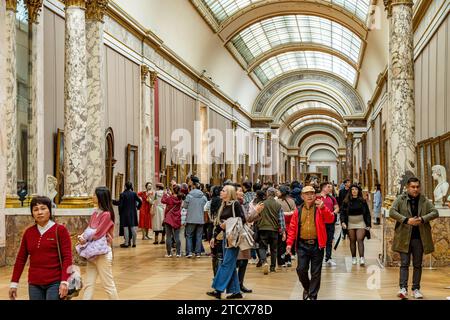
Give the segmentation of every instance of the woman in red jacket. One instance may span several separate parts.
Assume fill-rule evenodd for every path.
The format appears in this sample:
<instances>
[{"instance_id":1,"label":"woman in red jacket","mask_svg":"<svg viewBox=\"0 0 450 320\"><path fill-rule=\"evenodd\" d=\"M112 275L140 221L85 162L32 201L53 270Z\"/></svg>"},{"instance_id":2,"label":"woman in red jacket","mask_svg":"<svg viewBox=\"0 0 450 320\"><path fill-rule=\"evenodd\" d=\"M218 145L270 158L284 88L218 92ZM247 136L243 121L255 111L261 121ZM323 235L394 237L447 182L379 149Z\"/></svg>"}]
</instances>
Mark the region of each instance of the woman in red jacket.
<instances>
[{"instance_id":1,"label":"woman in red jacket","mask_svg":"<svg viewBox=\"0 0 450 320\"><path fill-rule=\"evenodd\" d=\"M30 206L31 214L35 221L35 225L27 229L23 235L20 248L16 258L9 293L9 298L14 301L17 297L17 287L29 255L30 257L30 264L28 272L28 282L29 296L30 300L58 300L64 298L68 292L68 282L70 269L72 265L72 247L69 233L66 228L62 225L57 224L51 220L52 216L51 210L52 206L51 200L46 197L37 196L32 199ZM56 241L59 241L59 249Z\"/></svg>"},{"instance_id":2,"label":"woman in red jacket","mask_svg":"<svg viewBox=\"0 0 450 320\"><path fill-rule=\"evenodd\" d=\"M167 252L166 257L172 257L172 242L174 237L176 244L176 254L177 258L181 258L181 248L180 233L179 235L181 224L181 207L184 196L179 185L173 185L173 195L165 192L160 202L166 205L164 215L164 223L166 234L166 250Z\"/></svg>"},{"instance_id":3,"label":"woman in red jacket","mask_svg":"<svg viewBox=\"0 0 450 320\"><path fill-rule=\"evenodd\" d=\"M152 183L147 182L145 186L146 190L138 193L138 195L142 201L142 205L139 212L139 222L138 226L142 231L142 240L150 240L148 233L152 226L151 212L154 200L154 193L152 189Z\"/></svg>"}]
</instances>

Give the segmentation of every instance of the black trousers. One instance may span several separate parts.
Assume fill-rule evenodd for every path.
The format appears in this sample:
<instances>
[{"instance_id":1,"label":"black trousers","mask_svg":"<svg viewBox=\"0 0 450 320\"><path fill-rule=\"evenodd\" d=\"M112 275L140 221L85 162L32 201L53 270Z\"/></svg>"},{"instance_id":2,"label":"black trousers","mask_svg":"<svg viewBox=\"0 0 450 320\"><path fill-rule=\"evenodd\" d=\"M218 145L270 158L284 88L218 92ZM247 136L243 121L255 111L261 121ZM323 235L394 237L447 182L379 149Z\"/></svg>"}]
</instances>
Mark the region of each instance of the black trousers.
<instances>
[{"instance_id":1,"label":"black trousers","mask_svg":"<svg viewBox=\"0 0 450 320\"><path fill-rule=\"evenodd\" d=\"M277 262L280 267L286 263L289 262L291 262L291 256L287 254L286 253L286 248L287 244L286 241L282 241L282 234L279 234L278 237L278 243Z\"/></svg>"},{"instance_id":2,"label":"black trousers","mask_svg":"<svg viewBox=\"0 0 450 320\"><path fill-rule=\"evenodd\" d=\"M320 287L322 266L322 262L324 254L324 249L319 249L317 240L314 244L307 244L302 242L298 242L297 256L298 262L297 273L300 281L305 291L308 292L310 297L317 298ZM311 265L311 280L308 273Z\"/></svg>"},{"instance_id":3,"label":"black trousers","mask_svg":"<svg viewBox=\"0 0 450 320\"><path fill-rule=\"evenodd\" d=\"M421 239L411 239L410 242L409 253L400 253L401 262L400 271L400 288L404 288L407 289L408 287L409 270L411 254L413 258L413 279L412 290L420 289L420 284L422 272L423 251L423 247Z\"/></svg>"},{"instance_id":4,"label":"black trousers","mask_svg":"<svg viewBox=\"0 0 450 320\"><path fill-rule=\"evenodd\" d=\"M248 263L248 260L246 259L242 260L237 260L238 275L240 287L242 288L243 286L245 275Z\"/></svg>"},{"instance_id":5,"label":"black trousers","mask_svg":"<svg viewBox=\"0 0 450 320\"><path fill-rule=\"evenodd\" d=\"M331 259L332 257L332 248L335 231L335 224L333 223L331 224L326 224L327 239L326 246L326 251L325 260L327 261Z\"/></svg>"},{"instance_id":6,"label":"black trousers","mask_svg":"<svg viewBox=\"0 0 450 320\"><path fill-rule=\"evenodd\" d=\"M270 254L271 262L270 267L275 269L276 265L278 246L278 231L259 230L259 251L260 259L262 263L266 263L267 257L267 250L270 245Z\"/></svg>"}]
</instances>

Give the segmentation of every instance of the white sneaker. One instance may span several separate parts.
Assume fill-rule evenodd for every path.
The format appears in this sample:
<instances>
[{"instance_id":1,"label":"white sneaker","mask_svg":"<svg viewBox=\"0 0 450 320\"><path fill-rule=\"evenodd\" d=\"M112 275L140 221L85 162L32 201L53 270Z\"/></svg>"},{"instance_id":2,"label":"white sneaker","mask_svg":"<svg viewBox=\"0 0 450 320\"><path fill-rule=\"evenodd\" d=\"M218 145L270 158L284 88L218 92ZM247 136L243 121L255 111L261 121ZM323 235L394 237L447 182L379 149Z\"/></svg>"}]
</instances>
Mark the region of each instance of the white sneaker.
<instances>
[{"instance_id":1,"label":"white sneaker","mask_svg":"<svg viewBox=\"0 0 450 320\"><path fill-rule=\"evenodd\" d=\"M352 265L356 265L357 263L357 258L356 257L352 257Z\"/></svg>"},{"instance_id":2,"label":"white sneaker","mask_svg":"<svg viewBox=\"0 0 450 320\"><path fill-rule=\"evenodd\" d=\"M408 293L406 288L401 288L397 295L400 298L404 300L408 299Z\"/></svg>"},{"instance_id":3,"label":"white sneaker","mask_svg":"<svg viewBox=\"0 0 450 320\"><path fill-rule=\"evenodd\" d=\"M166 254L165 256L166 258L170 258L174 256L171 254Z\"/></svg>"},{"instance_id":4,"label":"white sneaker","mask_svg":"<svg viewBox=\"0 0 450 320\"><path fill-rule=\"evenodd\" d=\"M249 264L253 264L252 265L257 263L257 260L252 258L252 259L249 260Z\"/></svg>"},{"instance_id":5,"label":"white sneaker","mask_svg":"<svg viewBox=\"0 0 450 320\"><path fill-rule=\"evenodd\" d=\"M363 266L365 265L365 258L364 257L360 257L360 265Z\"/></svg>"},{"instance_id":6,"label":"white sneaker","mask_svg":"<svg viewBox=\"0 0 450 320\"><path fill-rule=\"evenodd\" d=\"M189 254L185 257L190 258L194 257L193 256L192 254Z\"/></svg>"},{"instance_id":7,"label":"white sneaker","mask_svg":"<svg viewBox=\"0 0 450 320\"><path fill-rule=\"evenodd\" d=\"M420 291L419 289L416 289L413 291L413 295L415 299L423 299L423 295Z\"/></svg>"},{"instance_id":8,"label":"white sneaker","mask_svg":"<svg viewBox=\"0 0 450 320\"><path fill-rule=\"evenodd\" d=\"M327 262L327 265L331 267L335 267L337 264L331 259L330 258Z\"/></svg>"},{"instance_id":9,"label":"white sneaker","mask_svg":"<svg viewBox=\"0 0 450 320\"><path fill-rule=\"evenodd\" d=\"M287 267L291 267L292 265L292 263L291 262L287 262L286 265Z\"/></svg>"},{"instance_id":10,"label":"white sneaker","mask_svg":"<svg viewBox=\"0 0 450 320\"><path fill-rule=\"evenodd\" d=\"M182 255L178 254L177 253L176 258L181 258L181 256Z\"/></svg>"}]
</instances>

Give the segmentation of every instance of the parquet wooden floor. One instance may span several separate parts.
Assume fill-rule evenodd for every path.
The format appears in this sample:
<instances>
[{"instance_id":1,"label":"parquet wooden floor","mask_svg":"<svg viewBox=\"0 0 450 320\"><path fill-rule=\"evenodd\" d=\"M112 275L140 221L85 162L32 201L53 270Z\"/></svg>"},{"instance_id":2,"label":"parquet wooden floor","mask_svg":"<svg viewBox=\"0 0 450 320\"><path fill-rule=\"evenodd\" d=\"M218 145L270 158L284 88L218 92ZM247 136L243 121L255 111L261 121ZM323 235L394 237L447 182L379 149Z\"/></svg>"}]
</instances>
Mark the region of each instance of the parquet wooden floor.
<instances>
[{"instance_id":1,"label":"parquet wooden floor","mask_svg":"<svg viewBox=\"0 0 450 320\"><path fill-rule=\"evenodd\" d=\"M181 258L164 258L165 250L163 245L152 245L153 240L143 241L139 240L136 248L119 248L120 240L116 238L114 250L114 262L113 271L120 299L212 299L204 293L210 290L212 276L211 259L207 256L193 259ZM374 227L372 240L366 241L366 267L352 266L350 256L348 239L341 242L337 250L332 253L337 264L336 268L323 266L321 288L318 299L397 299L399 268L379 268L376 258L380 252L381 245L380 236L380 227ZM292 268L279 268L275 274L263 275L261 269L252 264L248 266L245 282L246 287L254 289L254 293L245 295L245 299L264 299L268 300L285 299L299 299L303 291L297 277L294 264ZM425 267L423 271L422 282L422 290L426 299L435 299L442 300L450 295L450 290L445 288L450 286L450 268L439 268L435 270L429 270ZM12 268L3 266L0 270L0 299L8 299L8 291ZM27 273L25 269L18 292L20 299L28 299L26 283ZM106 295L103 291L100 283L97 284L94 299L107 299ZM85 269L81 268L84 275Z\"/></svg>"}]
</instances>

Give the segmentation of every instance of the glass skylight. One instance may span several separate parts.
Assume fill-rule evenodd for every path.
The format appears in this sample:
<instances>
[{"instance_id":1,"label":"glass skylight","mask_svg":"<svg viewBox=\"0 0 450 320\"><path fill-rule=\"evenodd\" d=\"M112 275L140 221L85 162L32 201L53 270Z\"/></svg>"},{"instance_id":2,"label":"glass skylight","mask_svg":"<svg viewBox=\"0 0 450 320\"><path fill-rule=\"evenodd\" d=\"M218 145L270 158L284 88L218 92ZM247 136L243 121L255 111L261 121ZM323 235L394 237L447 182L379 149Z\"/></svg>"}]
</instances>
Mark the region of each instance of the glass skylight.
<instances>
[{"instance_id":1,"label":"glass skylight","mask_svg":"<svg viewBox=\"0 0 450 320\"><path fill-rule=\"evenodd\" d=\"M302 43L319 44L333 49L340 52L354 62L358 64L362 41L358 36L347 28L336 22L322 17L301 15L289 15L270 18L253 24L242 31L231 40L237 50L248 63L271 49L282 45L294 43Z\"/></svg>"},{"instance_id":2,"label":"glass skylight","mask_svg":"<svg viewBox=\"0 0 450 320\"><path fill-rule=\"evenodd\" d=\"M260 2L262 0L202 0L209 9L213 14L217 22L221 23L222 22L234 14L238 11L254 3ZM363 22L365 22L367 17L369 6L369 0L325 0L341 7L358 18Z\"/></svg>"},{"instance_id":3,"label":"glass skylight","mask_svg":"<svg viewBox=\"0 0 450 320\"><path fill-rule=\"evenodd\" d=\"M301 51L297 52L288 52L273 57L266 60L253 70L256 75L264 85L274 78L283 73L299 69L311 69L320 70L333 73L347 81L353 86L355 84L356 76L356 70L346 62L336 56L326 53L314 51Z\"/></svg>"},{"instance_id":4,"label":"glass skylight","mask_svg":"<svg viewBox=\"0 0 450 320\"><path fill-rule=\"evenodd\" d=\"M298 121L292 124L291 125L292 130L295 131L299 130L303 127L310 125L316 125L325 124L333 127L339 130L339 131L343 131L342 126L333 121L324 119L312 119L308 120Z\"/></svg>"}]
</instances>

